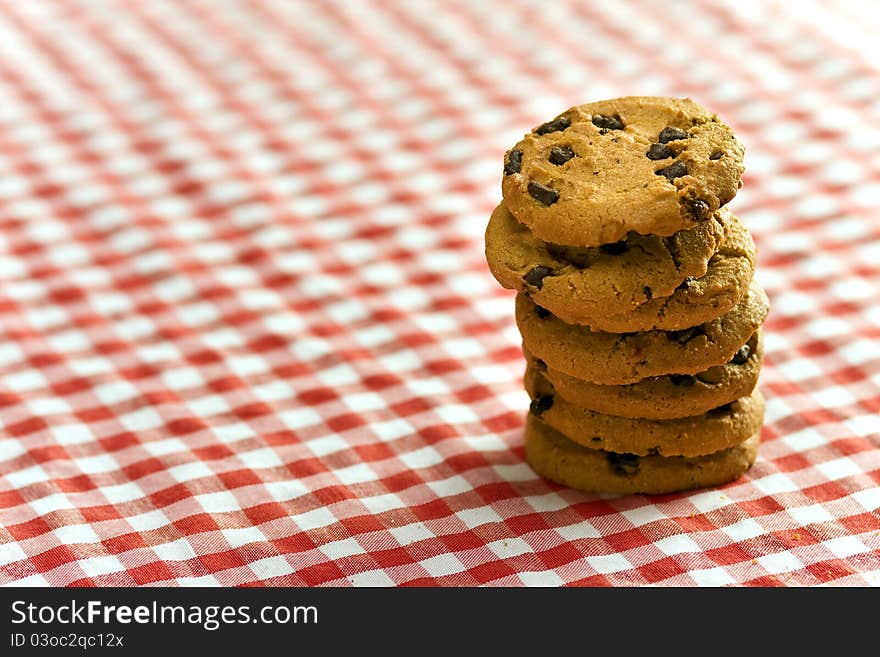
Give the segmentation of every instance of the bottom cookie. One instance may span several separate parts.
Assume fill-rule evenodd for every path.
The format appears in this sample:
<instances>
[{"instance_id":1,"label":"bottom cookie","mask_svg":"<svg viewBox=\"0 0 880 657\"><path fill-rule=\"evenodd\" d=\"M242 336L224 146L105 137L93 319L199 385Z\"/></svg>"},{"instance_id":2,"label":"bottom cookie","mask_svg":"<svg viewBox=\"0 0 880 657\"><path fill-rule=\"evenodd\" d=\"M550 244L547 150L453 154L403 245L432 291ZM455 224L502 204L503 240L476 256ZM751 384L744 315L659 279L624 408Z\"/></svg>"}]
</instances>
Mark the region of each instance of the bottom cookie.
<instances>
[{"instance_id":1,"label":"bottom cookie","mask_svg":"<svg viewBox=\"0 0 880 657\"><path fill-rule=\"evenodd\" d=\"M760 433L733 447L700 457L687 457L637 456L629 454L618 454L583 447L573 442L535 417L529 414L526 421L525 438L526 460L535 472L543 477L572 488L584 491L624 494L659 494L720 485L735 480L749 469L755 460L760 440Z\"/></svg>"}]
</instances>

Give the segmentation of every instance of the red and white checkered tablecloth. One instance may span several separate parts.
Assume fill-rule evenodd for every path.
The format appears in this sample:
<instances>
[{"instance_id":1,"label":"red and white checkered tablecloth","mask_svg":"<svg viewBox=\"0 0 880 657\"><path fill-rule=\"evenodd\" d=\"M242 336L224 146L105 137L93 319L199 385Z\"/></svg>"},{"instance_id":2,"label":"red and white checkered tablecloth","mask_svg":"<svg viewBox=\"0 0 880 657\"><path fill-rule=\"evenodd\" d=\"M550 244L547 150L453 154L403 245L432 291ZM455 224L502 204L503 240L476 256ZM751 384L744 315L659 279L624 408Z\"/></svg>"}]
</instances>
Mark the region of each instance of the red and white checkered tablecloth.
<instances>
[{"instance_id":1,"label":"red and white checkered tablecloth","mask_svg":"<svg viewBox=\"0 0 880 657\"><path fill-rule=\"evenodd\" d=\"M0 583L19 585L880 585L880 38L880 5L842 2L467 2L28 1L9 1L0 11ZM769 404L759 460L747 476L723 488L660 497L586 495L539 480L523 461L524 367L510 293L497 286L484 264L483 230L499 195L503 152L527 130L575 103L628 94L688 95L717 111L735 127L748 150L745 187L732 203L759 243L759 277L772 300L761 385Z\"/></svg>"}]
</instances>

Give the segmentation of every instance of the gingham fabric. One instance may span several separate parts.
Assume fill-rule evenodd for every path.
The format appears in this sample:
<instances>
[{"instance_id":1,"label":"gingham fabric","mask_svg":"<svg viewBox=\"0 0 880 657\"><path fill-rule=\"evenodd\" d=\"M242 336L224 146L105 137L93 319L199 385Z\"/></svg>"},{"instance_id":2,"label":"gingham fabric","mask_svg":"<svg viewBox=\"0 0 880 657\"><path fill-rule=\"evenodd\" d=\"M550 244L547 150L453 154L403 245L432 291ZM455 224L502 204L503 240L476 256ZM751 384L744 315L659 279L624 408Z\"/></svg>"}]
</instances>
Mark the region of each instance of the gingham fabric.
<instances>
[{"instance_id":1,"label":"gingham fabric","mask_svg":"<svg viewBox=\"0 0 880 657\"><path fill-rule=\"evenodd\" d=\"M2 2L0 30L0 583L19 585L493 585L880 585L880 103L880 10L875 3L452 1L233 2L152 0L148 2ZM503 152L530 128L575 103L628 94L690 95L731 122L748 149L746 184L731 205L751 227L760 251L758 276L772 300L761 385L769 404L759 459L747 476L722 488L659 497L586 495L540 480L523 461L524 367L511 296L490 277L483 255L483 229L499 198Z\"/></svg>"}]
</instances>

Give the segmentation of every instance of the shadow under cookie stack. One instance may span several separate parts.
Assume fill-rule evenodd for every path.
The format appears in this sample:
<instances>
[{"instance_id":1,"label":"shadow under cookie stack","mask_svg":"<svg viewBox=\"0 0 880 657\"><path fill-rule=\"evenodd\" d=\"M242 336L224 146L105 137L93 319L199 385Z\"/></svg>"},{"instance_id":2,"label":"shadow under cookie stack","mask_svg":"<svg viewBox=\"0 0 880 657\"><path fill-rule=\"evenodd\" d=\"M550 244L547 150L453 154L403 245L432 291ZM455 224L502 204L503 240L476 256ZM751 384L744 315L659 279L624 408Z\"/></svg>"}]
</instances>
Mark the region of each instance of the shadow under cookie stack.
<instances>
[{"instance_id":1,"label":"shadow under cookie stack","mask_svg":"<svg viewBox=\"0 0 880 657\"><path fill-rule=\"evenodd\" d=\"M516 317L526 358L525 387L532 400L525 430L526 459L537 474L573 488L593 492L657 494L723 484L741 476L756 460L765 403L756 386L762 359L762 326L769 309L766 295L753 279L756 249L747 228L725 207L741 186L743 149L728 125L691 100L659 97L628 97L576 106L530 132L504 156L503 201L493 212L486 233L486 257L492 273L503 287L517 290Z\"/></svg>"}]
</instances>

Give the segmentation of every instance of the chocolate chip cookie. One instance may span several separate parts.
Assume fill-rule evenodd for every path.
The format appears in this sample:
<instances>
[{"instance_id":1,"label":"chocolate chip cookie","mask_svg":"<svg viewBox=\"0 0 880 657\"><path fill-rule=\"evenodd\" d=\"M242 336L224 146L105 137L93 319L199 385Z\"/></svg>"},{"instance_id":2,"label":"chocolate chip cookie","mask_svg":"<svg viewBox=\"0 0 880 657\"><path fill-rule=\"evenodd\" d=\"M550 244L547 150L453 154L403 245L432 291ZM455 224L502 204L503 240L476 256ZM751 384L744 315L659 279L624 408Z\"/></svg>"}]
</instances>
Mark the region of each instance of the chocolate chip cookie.
<instances>
[{"instance_id":1,"label":"chocolate chip cookie","mask_svg":"<svg viewBox=\"0 0 880 657\"><path fill-rule=\"evenodd\" d=\"M764 415L764 400L757 388L749 395L700 415L666 420L627 418L604 414L573 405L558 394L552 384L535 367L528 367L525 376L525 387L533 401L530 412L571 440L590 448L642 456L651 455L672 456L700 456L728 448L743 441L760 430Z\"/></svg>"},{"instance_id":2,"label":"chocolate chip cookie","mask_svg":"<svg viewBox=\"0 0 880 657\"><path fill-rule=\"evenodd\" d=\"M573 442L532 414L526 420L525 443L526 460L537 474L560 484L583 491L623 494L659 494L724 484L740 477L755 461L761 437L757 434L734 446L705 456L692 457L624 454L588 448Z\"/></svg>"},{"instance_id":3,"label":"chocolate chip cookie","mask_svg":"<svg viewBox=\"0 0 880 657\"><path fill-rule=\"evenodd\" d=\"M693 375L674 374L647 378L629 385L603 385L577 379L549 367L526 352L529 366L542 372L554 387L559 397L574 405L600 413L622 417L664 420L699 415L751 394L758 380L763 354L763 335L760 328L727 364L713 367Z\"/></svg>"},{"instance_id":4,"label":"chocolate chip cookie","mask_svg":"<svg viewBox=\"0 0 880 657\"><path fill-rule=\"evenodd\" d=\"M669 237L647 236L630 233L625 241L598 247L568 247L545 242L537 238L503 206L499 205L492 214L485 235L486 258L492 273L502 286L527 293L540 305L568 323L586 324L597 330L646 330L663 321L674 323L682 311L715 308L722 314L734 304L724 305L727 299L737 300L735 291L726 294L725 284L741 273L736 283L741 296L747 286L754 257L754 248L743 225L724 208L691 230L680 231ZM707 279L707 268L711 258L716 266L712 276ZM726 232L731 232L732 239L725 239Z\"/></svg>"},{"instance_id":5,"label":"chocolate chip cookie","mask_svg":"<svg viewBox=\"0 0 880 657\"><path fill-rule=\"evenodd\" d=\"M592 329L618 333L653 330L675 331L710 321L730 311L746 294L754 273L756 254L754 242L745 226L731 214L726 237L720 248L709 261L706 274L697 278L690 277L684 280L670 296L648 300L631 311L617 314L611 312L591 317L589 322Z\"/></svg>"},{"instance_id":6,"label":"chocolate chip cookie","mask_svg":"<svg viewBox=\"0 0 880 657\"><path fill-rule=\"evenodd\" d=\"M650 377L671 374L695 374L730 361L764 321L769 309L769 302L762 288L753 280L746 295L726 314L709 322L678 331L651 331L617 334L591 331L583 327L565 323L521 293L516 297L516 321L527 350L549 367L579 379L607 385L625 385Z\"/></svg>"},{"instance_id":7,"label":"chocolate chip cookie","mask_svg":"<svg viewBox=\"0 0 880 657\"><path fill-rule=\"evenodd\" d=\"M624 241L629 232L667 236L705 221L734 197L741 184L744 150L730 128L715 115L688 98L624 97L572 107L554 119L535 128L505 154L502 183L503 200L508 209L540 239L555 244L587 247Z\"/></svg>"}]
</instances>

